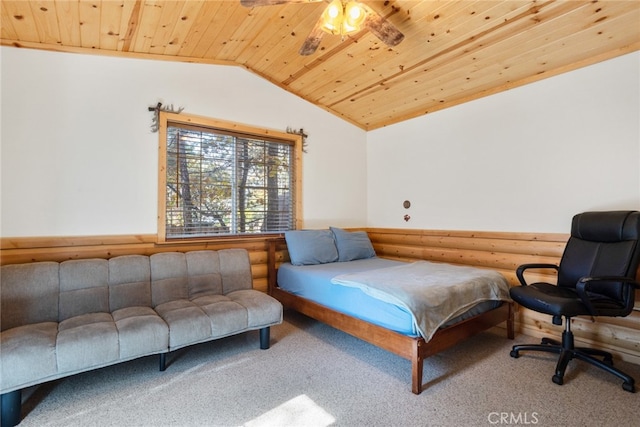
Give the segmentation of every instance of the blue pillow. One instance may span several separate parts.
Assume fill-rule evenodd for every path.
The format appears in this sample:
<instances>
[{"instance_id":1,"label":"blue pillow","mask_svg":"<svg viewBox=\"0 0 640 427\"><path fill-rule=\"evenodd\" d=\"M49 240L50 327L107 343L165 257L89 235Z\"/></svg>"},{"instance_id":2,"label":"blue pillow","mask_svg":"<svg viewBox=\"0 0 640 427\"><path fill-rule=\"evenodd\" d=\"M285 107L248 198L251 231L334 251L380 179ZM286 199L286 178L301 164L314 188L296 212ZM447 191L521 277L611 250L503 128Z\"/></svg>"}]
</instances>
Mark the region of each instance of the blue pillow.
<instances>
[{"instance_id":1,"label":"blue pillow","mask_svg":"<svg viewBox=\"0 0 640 427\"><path fill-rule=\"evenodd\" d=\"M348 261L362 259L371 258L376 256L375 251L369 238L366 232L362 231L349 232L341 229L340 228L330 227L330 229L334 235L339 257L338 261Z\"/></svg>"},{"instance_id":2,"label":"blue pillow","mask_svg":"<svg viewBox=\"0 0 640 427\"><path fill-rule=\"evenodd\" d=\"M310 265L334 262L338 260L338 253L334 239L333 233L328 230L306 230L286 231L285 236L291 263L298 266L303 265Z\"/></svg>"}]
</instances>

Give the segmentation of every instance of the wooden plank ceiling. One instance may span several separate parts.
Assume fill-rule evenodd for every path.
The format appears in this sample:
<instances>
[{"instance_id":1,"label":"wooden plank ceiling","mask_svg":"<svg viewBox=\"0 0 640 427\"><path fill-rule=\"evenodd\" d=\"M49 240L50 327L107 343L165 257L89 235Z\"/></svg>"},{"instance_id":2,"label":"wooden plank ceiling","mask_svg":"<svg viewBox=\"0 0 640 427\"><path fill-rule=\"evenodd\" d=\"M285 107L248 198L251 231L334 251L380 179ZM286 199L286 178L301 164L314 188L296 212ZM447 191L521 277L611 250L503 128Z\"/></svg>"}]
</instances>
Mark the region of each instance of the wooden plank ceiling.
<instances>
[{"instance_id":1,"label":"wooden plank ceiling","mask_svg":"<svg viewBox=\"0 0 640 427\"><path fill-rule=\"evenodd\" d=\"M370 7L385 17L404 33L406 39L391 49L366 30L346 38L325 34L318 50L311 56L299 56L298 50L326 6L326 1L246 8L238 0L212 1L92 0L2 1L1 5L1 36L3 45L50 50L242 66L275 84L366 130L370 130L412 118L640 49L640 1L548 1L544 0L470 1L365 1Z\"/></svg>"}]
</instances>

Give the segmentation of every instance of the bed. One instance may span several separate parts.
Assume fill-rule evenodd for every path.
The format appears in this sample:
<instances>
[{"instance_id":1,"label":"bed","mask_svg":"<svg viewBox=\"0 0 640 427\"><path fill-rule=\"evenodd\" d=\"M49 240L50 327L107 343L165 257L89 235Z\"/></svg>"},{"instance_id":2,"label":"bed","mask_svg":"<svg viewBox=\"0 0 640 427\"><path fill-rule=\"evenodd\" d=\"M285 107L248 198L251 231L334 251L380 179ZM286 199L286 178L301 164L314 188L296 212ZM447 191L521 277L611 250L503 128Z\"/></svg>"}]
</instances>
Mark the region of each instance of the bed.
<instances>
[{"instance_id":1,"label":"bed","mask_svg":"<svg viewBox=\"0 0 640 427\"><path fill-rule=\"evenodd\" d=\"M280 301L283 305L409 360L412 367L412 392L419 395L423 389L422 376L424 359L446 349L467 338L506 321L508 339L514 338L514 321L513 304L508 298L508 289L492 299L481 297L482 301L474 304L464 303L452 312L446 310L426 327L422 317L416 315L415 308L380 290L375 280L382 282L393 276L411 275L409 268L434 268L426 262L410 263L421 265L410 266L404 262L377 257L365 232L352 232L332 227L328 230L308 230L287 232L284 238L268 239L268 293ZM283 255L285 248L289 255L289 260ZM435 267L449 268L441 263Z\"/></svg>"}]
</instances>

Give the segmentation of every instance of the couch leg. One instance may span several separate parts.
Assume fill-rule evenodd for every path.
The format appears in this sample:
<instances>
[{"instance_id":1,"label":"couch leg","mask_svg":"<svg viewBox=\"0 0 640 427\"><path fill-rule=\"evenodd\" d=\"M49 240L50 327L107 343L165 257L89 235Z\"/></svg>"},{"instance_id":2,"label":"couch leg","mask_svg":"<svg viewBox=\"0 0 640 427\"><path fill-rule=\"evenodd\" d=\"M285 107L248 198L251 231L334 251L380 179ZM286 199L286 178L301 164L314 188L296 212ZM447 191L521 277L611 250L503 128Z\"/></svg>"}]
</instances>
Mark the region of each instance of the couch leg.
<instances>
[{"instance_id":1,"label":"couch leg","mask_svg":"<svg viewBox=\"0 0 640 427\"><path fill-rule=\"evenodd\" d=\"M270 327L267 327L260 329L260 348L264 350L265 349L269 349L270 345Z\"/></svg>"},{"instance_id":2,"label":"couch leg","mask_svg":"<svg viewBox=\"0 0 640 427\"><path fill-rule=\"evenodd\" d=\"M12 427L18 425L21 420L21 390L17 390L0 395L0 403L1 407L0 420L2 427Z\"/></svg>"},{"instance_id":3,"label":"couch leg","mask_svg":"<svg viewBox=\"0 0 640 427\"><path fill-rule=\"evenodd\" d=\"M160 353L159 356L159 369L161 372L166 370L166 354L168 353Z\"/></svg>"}]
</instances>

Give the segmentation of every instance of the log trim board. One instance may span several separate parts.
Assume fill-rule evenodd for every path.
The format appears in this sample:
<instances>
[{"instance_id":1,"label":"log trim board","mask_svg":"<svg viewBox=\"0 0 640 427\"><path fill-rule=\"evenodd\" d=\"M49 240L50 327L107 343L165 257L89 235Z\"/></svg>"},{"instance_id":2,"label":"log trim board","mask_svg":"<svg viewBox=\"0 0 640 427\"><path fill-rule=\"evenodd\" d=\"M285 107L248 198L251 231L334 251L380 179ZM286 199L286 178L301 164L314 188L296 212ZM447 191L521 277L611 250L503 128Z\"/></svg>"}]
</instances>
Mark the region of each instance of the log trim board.
<instances>
[{"instance_id":1,"label":"log trim board","mask_svg":"<svg viewBox=\"0 0 640 427\"><path fill-rule=\"evenodd\" d=\"M422 382L423 364L424 359L442 351L476 334L506 321L507 325L507 335L509 339L514 339L514 320L513 303L504 303L499 307L446 328L441 329L428 341L421 337L412 337L395 332L334 310L287 292L278 287L277 280L277 249L285 244L284 238L268 239L268 293L280 301L286 308L290 308L333 327L400 356L410 361L412 366L412 384L411 389L414 394L421 394L423 386Z\"/></svg>"}]
</instances>

